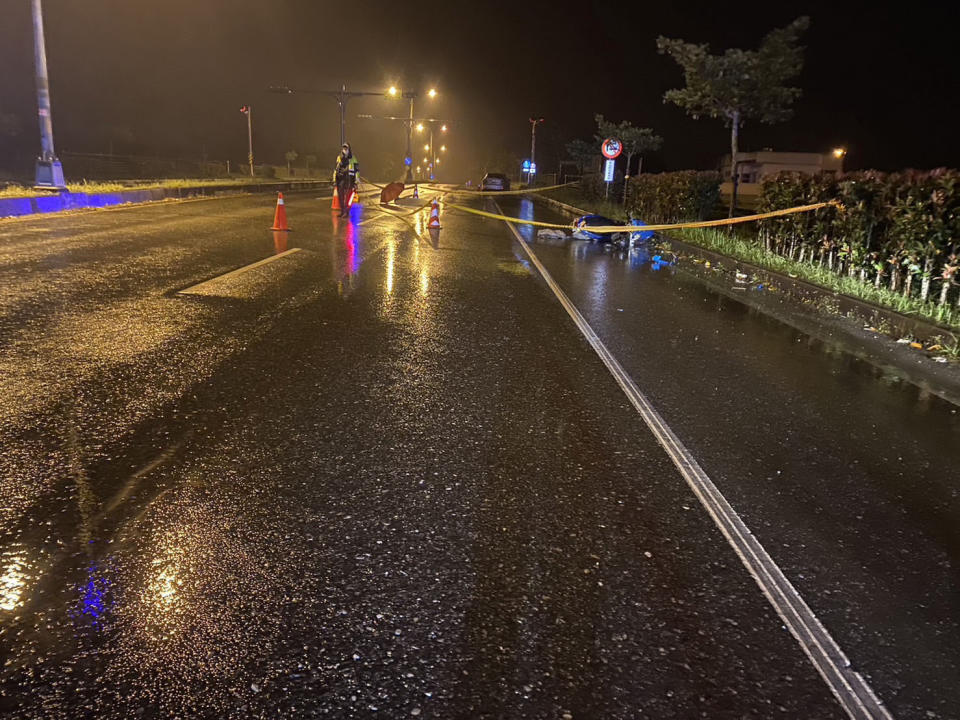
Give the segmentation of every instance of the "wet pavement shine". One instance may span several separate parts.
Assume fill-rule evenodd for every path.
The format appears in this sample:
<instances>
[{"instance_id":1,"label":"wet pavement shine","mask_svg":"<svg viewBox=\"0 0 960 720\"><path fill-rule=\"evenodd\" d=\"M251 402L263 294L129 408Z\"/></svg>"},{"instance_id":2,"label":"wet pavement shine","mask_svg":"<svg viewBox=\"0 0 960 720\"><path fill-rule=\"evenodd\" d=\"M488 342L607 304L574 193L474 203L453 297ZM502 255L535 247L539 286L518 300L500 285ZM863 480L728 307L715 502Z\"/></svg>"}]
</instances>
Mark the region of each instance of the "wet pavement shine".
<instances>
[{"instance_id":1,"label":"wet pavement shine","mask_svg":"<svg viewBox=\"0 0 960 720\"><path fill-rule=\"evenodd\" d=\"M349 222L332 219L327 200L305 193L286 197L292 234L269 233L272 205L265 197L233 198L0 223L0 713L15 718L318 717L553 718L841 718L841 707L624 395L500 222L446 212L440 233L427 232L425 212L405 222L367 206ZM532 248L722 490L897 718L958 716L957 417L954 408L824 342L811 339L638 254L620 255L571 241ZM504 202L504 210L549 218L549 211L526 202ZM227 273L282 253L280 258L239 273Z\"/></svg>"}]
</instances>

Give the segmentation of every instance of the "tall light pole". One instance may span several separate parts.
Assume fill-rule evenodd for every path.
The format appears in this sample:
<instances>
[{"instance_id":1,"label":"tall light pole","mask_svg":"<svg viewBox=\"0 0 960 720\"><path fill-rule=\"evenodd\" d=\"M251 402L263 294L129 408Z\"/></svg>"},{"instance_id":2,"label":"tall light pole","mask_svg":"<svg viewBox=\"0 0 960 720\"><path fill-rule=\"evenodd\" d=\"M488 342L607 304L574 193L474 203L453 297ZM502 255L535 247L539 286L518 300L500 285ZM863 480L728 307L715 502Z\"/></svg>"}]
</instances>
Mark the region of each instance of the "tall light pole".
<instances>
[{"instance_id":1,"label":"tall light pole","mask_svg":"<svg viewBox=\"0 0 960 720\"><path fill-rule=\"evenodd\" d=\"M434 120L416 121L414 114L414 100L420 96L417 92L399 90L396 86L391 86L387 91L387 95L391 97L401 97L408 100L408 114L404 116L376 116L369 114L358 114L357 118L374 119L383 119L403 122L407 129L407 137L406 152L404 158L404 181L408 180L408 175L413 169L412 134L415 128L419 133L423 130L422 122L438 122ZM425 92L430 99L437 98L438 92L434 87ZM446 131L446 124L441 130Z\"/></svg>"},{"instance_id":2,"label":"tall light pole","mask_svg":"<svg viewBox=\"0 0 960 720\"><path fill-rule=\"evenodd\" d=\"M436 150L434 142L434 128L437 123L441 123L440 131L444 134L447 130L447 124L440 120L436 119L426 119L419 122L417 126L417 131L422 132L424 128L423 123L429 123L430 127L429 140L429 146L424 150L429 150L430 154L430 169L434 172L430 174L436 173Z\"/></svg>"},{"instance_id":3,"label":"tall light pole","mask_svg":"<svg viewBox=\"0 0 960 720\"><path fill-rule=\"evenodd\" d=\"M409 102L408 105L408 117L406 118L407 130L407 148L405 157L405 167L409 169L410 165L406 165L408 158L412 165L412 134L414 127L414 100L419 96L417 92L408 91L401 93L402 97L407 98ZM435 88L430 88L426 93L429 98L434 99L438 93ZM391 95L396 94L391 91Z\"/></svg>"},{"instance_id":4,"label":"tall light pole","mask_svg":"<svg viewBox=\"0 0 960 720\"><path fill-rule=\"evenodd\" d=\"M32 0L32 8L35 50L35 65L38 111L41 146L41 153L36 162L35 183L36 188L62 190L66 188L61 164L54 151L50 97L45 47L41 0Z\"/></svg>"},{"instance_id":5,"label":"tall light pole","mask_svg":"<svg viewBox=\"0 0 960 720\"><path fill-rule=\"evenodd\" d=\"M241 108L241 112L247 116L248 132L248 160L250 176L254 178L254 159L252 139L252 106L245 105Z\"/></svg>"},{"instance_id":6,"label":"tall light pole","mask_svg":"<svg viewBox=\"0 0 960 720\"><path fill-rule=\"evenodd\" d=\"M528 174L528 184L532 184L535 173L535 155L536 133L536 129L537 125L543 123L545 119L542 117L538 118L530 117L531 129L531 151L530 156L531 170Z\"/></svg>"}]
</instances>

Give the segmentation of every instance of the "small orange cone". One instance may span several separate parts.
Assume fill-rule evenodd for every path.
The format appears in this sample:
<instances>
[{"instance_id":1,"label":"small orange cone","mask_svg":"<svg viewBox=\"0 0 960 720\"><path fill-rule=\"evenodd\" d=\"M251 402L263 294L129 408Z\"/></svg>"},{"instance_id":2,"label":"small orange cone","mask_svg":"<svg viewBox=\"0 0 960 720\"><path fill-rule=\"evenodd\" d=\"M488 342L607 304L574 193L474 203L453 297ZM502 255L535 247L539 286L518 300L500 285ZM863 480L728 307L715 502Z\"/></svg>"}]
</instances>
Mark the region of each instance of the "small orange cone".
<instances>
[{"instance_id":1,"label":"small orange cone","mask_svg":"<svg viewBox=\"0 0 960 720\"><path fill-rule=\"evenodd\" d=\"M336 187L334 187L332 204L330 209L333 211L337 211L341 210L341 208L338 195L338 191Z\"/></svg>"},{"instance_id":2,"label":"small orange cone","mask_svg":"<svg viewBox=\"0 0 960 720\"><path fill-rule=\"evenodd\" d=\"M429 229L441 229L441 226L439 216L439 205L438 201L435 197L431 204L431 212L427 227Z\"/></svg>"},{"instance_id":3,"label":"small orange cone","mask_svg":"<svg viewBox=\"0 0 960 720\"><path fill-rule=\"evenodd\" d=\"M271 229L275 231L290 231L287 221L284 200L282 192L278 192L278 195L273 226Z\"/></svg>"}]
</instances>

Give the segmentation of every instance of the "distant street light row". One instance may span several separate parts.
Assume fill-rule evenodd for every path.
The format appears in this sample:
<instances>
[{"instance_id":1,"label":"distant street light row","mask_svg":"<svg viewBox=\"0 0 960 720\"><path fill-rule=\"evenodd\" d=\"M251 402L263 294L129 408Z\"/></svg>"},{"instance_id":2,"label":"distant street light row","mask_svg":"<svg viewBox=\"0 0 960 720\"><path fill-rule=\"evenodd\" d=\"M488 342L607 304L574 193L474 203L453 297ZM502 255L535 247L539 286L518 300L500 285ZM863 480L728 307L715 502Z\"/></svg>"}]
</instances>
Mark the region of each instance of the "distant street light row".
<instances>
[{"instance_id":1,"label":"distant street light row","mask_svg":"<svg viewBox=\"0 0 960 720\"><path fill-rule=\"evenodd\" d=\"M355 91L347 91L345 83L339 90L318 90L296 91L287 86L273 86L269 88L269 92L284 94L306 93L311 94L320 94L334 97L337 101L340 109L341 145L346 141L346 105L350 98L361 96L381 96L385 95L393 98L400 97L409 100L408 116L404 118L391 116L380 119L401 120L407 125L407 146L404 162L405 167L409 169L412 164L412 132L414 128L414 100L419 97L418 93L410 91L404 91L392 84L385 92ZM429 98L434 99L438 96L437 88L431 88L425 93ZM416 128L417 132L422 132L424 128L423 122L418 121ZM441 130L446 131L448 126L444 123ZM357 117L374 118L369 115L362 115ZM436 122L431 119L424 122Z\"/></svg>"}]
</instances>

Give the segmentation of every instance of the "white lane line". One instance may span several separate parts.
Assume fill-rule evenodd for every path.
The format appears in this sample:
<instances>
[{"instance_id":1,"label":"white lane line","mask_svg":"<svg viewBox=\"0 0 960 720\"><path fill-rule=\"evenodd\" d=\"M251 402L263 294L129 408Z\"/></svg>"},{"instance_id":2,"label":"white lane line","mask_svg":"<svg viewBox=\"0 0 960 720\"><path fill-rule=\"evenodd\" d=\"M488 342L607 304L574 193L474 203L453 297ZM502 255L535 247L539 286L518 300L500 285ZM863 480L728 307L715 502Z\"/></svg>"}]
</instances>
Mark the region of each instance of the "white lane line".
<instances>
[{"instance_id":1,"label":"white lane line","mask_svg":"<svg viewBox=\"0 0 960 720\"><path fill-rule=\"evenodd\" d=\"M738 556L848 715L856 720L892 720L892 716L863 677L850 667L850 662L839 646L753 534L693 457L552 277L512 223L504 221L578 328L599 356Z\"/></svg>"},{"instance_id":2,"label":"white lane line","mask_svg":"<svg viewBox=\"0 0 960 720\"><path fill-rule=\"evenodd\" d=\"M181 290L176 294L191 294L203 289L206 285L221 281L241 274L301 251L303 248L294 248L242 267Z\"/></svg>"}]
</instances>

